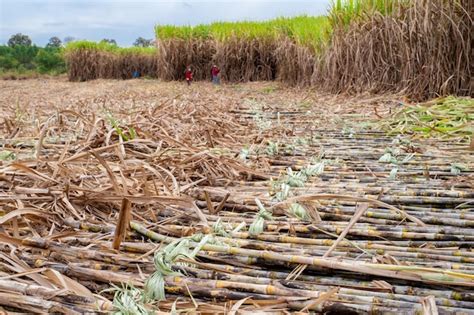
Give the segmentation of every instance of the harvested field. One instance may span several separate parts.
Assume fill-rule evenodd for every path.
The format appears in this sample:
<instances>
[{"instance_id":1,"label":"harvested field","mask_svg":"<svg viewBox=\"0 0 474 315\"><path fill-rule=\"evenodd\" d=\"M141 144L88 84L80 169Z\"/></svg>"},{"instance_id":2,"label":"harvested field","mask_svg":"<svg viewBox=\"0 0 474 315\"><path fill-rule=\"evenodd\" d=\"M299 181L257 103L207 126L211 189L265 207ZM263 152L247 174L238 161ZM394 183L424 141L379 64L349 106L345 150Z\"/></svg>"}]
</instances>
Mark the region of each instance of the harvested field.
<instances>
[{"instance_id":1,"label":"harvested field","mask_svg":"<svg viewBox=\"0 0 474 315\"><path fill-rule=\"evenodd\" d=\"M189 88L177 82L160 83L152 80L69 82L60 80L3 81L0 90L0 224L0 304L3 311L79 314L90 313L150 314L164 312L239 314L257 310L277 314L297 311L336 314L474 314L474 155L471 129L466 128L454 137L425 138L396 134L392 115L409 106L398 95L344 97L285 87L275 83L251 83L215 87L208 83L195 83ZM472 126L472 99L466 99L466 126ZM407 111L411 122L417 118Z\"/></svg>"}]
</instances>

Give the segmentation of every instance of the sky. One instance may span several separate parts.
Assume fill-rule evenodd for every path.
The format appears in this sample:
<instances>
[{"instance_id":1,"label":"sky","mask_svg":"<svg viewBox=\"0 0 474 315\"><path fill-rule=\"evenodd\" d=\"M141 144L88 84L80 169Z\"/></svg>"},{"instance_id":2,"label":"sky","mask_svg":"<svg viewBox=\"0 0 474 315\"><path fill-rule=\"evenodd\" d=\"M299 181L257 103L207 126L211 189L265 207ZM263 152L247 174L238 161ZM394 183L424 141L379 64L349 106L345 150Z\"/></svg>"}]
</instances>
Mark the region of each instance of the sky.
<instances>
[{"instance_id":1,"label":"sky","mask_svg":"<svg viewBox=\"0 0 474 315\"><path fill-rule=\"evenodd\" d=\"M128 0L0 0L0 44L5 44L12 34L21 33L29 35L33 42L40 46L44 46L52 36L57 36L62 40L70 35L76 39L84 39L97 41L104 38L115 39L120 46L131 46L137 37L154 38L154 25L159 24L192 25L217 21L255 20L264 20L282 16L292 16L304 14L311 15L321 15L326 13L331 0L245 0L237 1L221 0L214 1L182 0L178 1L144 0L134 1Z\"/></svg>"}]
</instances>

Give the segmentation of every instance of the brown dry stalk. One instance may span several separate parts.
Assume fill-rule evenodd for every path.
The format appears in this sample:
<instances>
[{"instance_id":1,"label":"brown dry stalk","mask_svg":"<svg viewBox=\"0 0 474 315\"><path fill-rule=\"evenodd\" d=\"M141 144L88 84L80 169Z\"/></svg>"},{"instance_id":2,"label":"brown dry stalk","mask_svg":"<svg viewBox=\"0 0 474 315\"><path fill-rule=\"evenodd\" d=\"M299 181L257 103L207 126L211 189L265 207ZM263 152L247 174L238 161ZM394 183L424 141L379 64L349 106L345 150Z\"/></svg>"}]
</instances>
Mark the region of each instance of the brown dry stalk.
<instances>
[{"instance_id":1,"label":"brown dry stalk","mask_svg":"<svg viewBox=\"0 0 474 315\"><path fill-rule=\"evenodd\" d=\"M421 300L423 315L437 315L439 314L435 299L435 297L431 295L423 298Z\"/></svg>"},{"instance_id":2,"label":"brown dry stalk","mask_svg":"<svg viewBox=\"0 0 474 315\"><path fill-rule=\"evenodd\" d=\"M321 293L321 295L313 301L310 301L304 308L299 311L302 312L306 312L310 309L314 308L314 307L323 303L327 301L336 294L338 293L339 289L340 288L332 288L327 292Z\"/></svg>"},{"instance_id":3,"label":"brown dry stalk","mask_svg":"<svg viewBox=\"0 0 474 315\"><path fill-rule=\"evenodd\" d=\"M130 199L124 198L121 205L118 221L116 226L115 231L112 247L116 250L118 250L122 241L125 237L126 231L130 224L131 214L131 204L132 206Z\"/></svg>"},{"instance_id":4,"label":"brown dry stalk","mask_svg":"<svg viewBox=\"0 0 474 315\"><path fill-rule=\"evenodd\" d=\"M328 258L331 253L345 237L349 231L352 227L365 212L369 207L369 203L360 203L362 204L358 204L356 208L355 213L351 220L347 226L339 236L335 242L333 244L323 256L323 258Z\"/></svg>"}]
</instances>

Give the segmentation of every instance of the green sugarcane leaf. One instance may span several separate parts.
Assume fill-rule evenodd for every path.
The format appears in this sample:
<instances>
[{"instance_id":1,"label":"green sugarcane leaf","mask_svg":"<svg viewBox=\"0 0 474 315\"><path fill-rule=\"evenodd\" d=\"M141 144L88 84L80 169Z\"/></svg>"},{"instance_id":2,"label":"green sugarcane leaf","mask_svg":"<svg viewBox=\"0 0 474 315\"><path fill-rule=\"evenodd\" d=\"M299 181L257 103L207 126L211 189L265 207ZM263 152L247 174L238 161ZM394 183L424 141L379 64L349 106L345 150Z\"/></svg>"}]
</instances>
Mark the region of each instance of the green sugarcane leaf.
<instances>
[{"instance_id":1,"label":"green sugarcane leaf","mask_svg":"<svg viewBox=\"0 0 474 315\"><path fill-rule=\"evenodd\" d=\"M458 175L461 174L464 170L464 172L468 171L468 167L466 165L458 163L452 163L451 166L450 172L454 175Z\"/></svg>"},{"instance_id":2,"label":"green sugarcane leaf","mask_svg":"<svg viewBox=\"0 0 474 315\"><path fill-rule=\"evenodd\" d=\"M398 172L398 168L393 168L390 173L389 179L390 178L391 180L395 180Z\"/></svg>"},{"instance_id":3,"label":"green sugarcane leaf","mask_svg":"<svg viewBox=\"0 0 474 315\"><path fill-rule=\"evenodd\" d=\"M297 203L292 203L289 210L290 212L291 213L300 219L304 220L308 220L309 218L309 217L305 208L299 204Z\"/></svg>"},{"instance_id":4,"label":"green sugarcane leaf","mask_svg":"<svg viewBox=\"0 0 474 315\"><path fill-rule=\"evenodd\" d=\"M2 150L4 151L0 151L0 161L7 161L14 160L16 159L16 155L12 152L7 150Z\"/></svg>"}]
</instances>

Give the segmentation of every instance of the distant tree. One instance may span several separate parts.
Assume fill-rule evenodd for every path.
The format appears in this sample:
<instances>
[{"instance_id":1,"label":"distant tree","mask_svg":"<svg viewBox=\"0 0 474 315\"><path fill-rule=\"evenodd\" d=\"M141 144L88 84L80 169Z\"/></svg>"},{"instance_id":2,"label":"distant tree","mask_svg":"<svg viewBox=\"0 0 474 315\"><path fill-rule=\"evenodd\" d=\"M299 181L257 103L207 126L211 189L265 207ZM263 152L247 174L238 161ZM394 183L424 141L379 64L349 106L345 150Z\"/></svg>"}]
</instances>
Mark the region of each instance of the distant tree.
<instances>
[{"instance_id":1,"label":"distant tree","mask_svg":"<svg viewBox=\"0 0 474 315\"><path fill-rule=\"evenodd\" d=\"M57 37L51 37L49 40L48 44L45 46L48 48L60 48L62 45L62 41Z\"/></svg>"},{"instance_id":2,"label":"distant tree","mask_svg":"<svg viewBox=\"0 0 474 315\"><path fill-rule=\"evenodd\" d=\"M113 45L117 45L117 42L113 39L102 39L101 42L109 43L109 44Z\"/></svg>"},{"instance_id":3,"label":"distant tree","mask_svg":"<svg viewBox=\"0 0 474 315\"><path fill-rule=\"evenodd\" d=\"M75 40L75 38L71 36L68 36L63 39L64 44L66 44Z\"/></svg>"},{"instance_id":4,"label":"distant tree","mask_svg":"<svg viewBox=\"0 0 474 315\"><path fill-rule=\"evenodd\" d=\"M1 45L0 48L0 72L6 70L15 69L19 66L19 62L18 61L13 55L15 48L10 47L5 45Z\"/></svg>"},{"instance_id":5,"label":"distant tree","mask_svg":"<svg viewBox=\"0 0 474 315\"><path fill-rule=\"evenodd\" d=\"M4 54L0 53L0 71L14 69L17 67L18 67L18 61L10 54Z\"/></svg>"},{"instance_id":6,"label":"distant tree","mask_svg":"<svg viewBox=\"0 0 474 315\"><path fill-rule=\"evenodd\" d=\"M12 47L19 46L31 46L32 42L29 36L19 33L16 34L11 36L9 40L8 41L8 46Z\"/></svg>"},{"instance_id":7,"label":"distant tree","mask_svg":"<svg viewBox=\"0 0 474 315\"><path fill-rule=\"evenodd\" d=\"M65 62L59 50L55 50L41 49L37 54L34 60L37 66L37 70L41 73L61 73L65 71Z\"/></svg>"},{"instance_id":8,"label":"distant tree","mask_svg":"<svg viewBox=\"0 0 474 315\"><path fill-rule=\"evenodd\" d=\"M152 45L153 40L151 39L146 39L142 37L138 37L133 44L134 46L141 47L148 47Z\"/></svg>"},{"instance_id":9,"label":"distant tree","mask_svg":"<svg viewBox=\"0 0 474 315\"><path fill-rule=\"evenodd\" d=\"M19 64L22 68L30 70L35 68L34 61L34 59L40 49L36 46L35 45L31 46L17 45L13 47L12 46L12 51L11 55L17 60Z\"/></svg>"}]
</instances>

